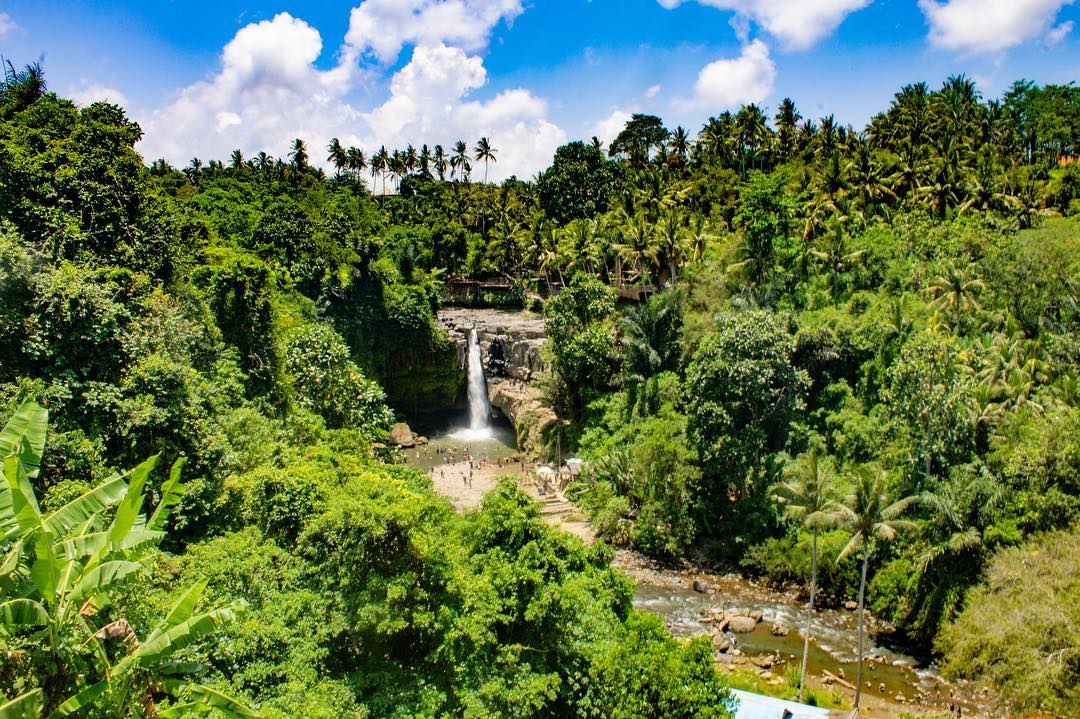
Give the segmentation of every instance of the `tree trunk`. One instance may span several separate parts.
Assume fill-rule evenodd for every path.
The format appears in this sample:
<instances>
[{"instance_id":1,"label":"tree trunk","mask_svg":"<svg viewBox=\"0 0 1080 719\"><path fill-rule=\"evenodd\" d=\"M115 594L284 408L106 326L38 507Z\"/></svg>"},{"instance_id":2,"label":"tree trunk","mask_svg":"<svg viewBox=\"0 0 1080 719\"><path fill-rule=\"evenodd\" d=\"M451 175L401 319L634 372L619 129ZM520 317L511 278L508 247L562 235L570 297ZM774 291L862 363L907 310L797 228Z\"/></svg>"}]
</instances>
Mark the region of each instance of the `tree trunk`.
<instances>
[{"instance_id":1,"label":"tree trunk","mask_svg":"<svg viewBox=\"0 0 1080 719\"><path fill-rule=\"evenodd\" d=\"M864 605L866 580L870 548L868 538L864 538L865 544L858 603L858 641L857 656L858 660L856 688L854 702L854 708L857 712L860 703L862 688L864 641Z\"/></svg>"},{"instance_id":2,"label":"tree trunk","mask_svg":"<svg viewBox=\"0 0 1080 719\"><path fill-rule=\"evenodd\" d=\"M815 603L817 560L818 531L813 531L811 581L809 603L804 634L804 643L800 674L799 691L798 699L799 703L804 703L805 681L812 617Z\"/></svg>"}]
</instances>

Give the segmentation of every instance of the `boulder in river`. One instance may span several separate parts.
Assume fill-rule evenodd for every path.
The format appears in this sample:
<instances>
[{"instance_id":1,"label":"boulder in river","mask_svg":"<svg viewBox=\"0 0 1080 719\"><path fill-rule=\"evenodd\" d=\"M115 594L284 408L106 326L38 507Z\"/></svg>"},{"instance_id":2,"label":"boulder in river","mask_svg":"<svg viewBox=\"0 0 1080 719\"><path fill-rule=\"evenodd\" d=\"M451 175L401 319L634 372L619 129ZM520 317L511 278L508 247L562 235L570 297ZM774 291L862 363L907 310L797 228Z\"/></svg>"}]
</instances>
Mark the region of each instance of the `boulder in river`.
<instances>
[{"instance_id":1,"label":"boulder in river","mask_svg":"<svg viewBox=\"0 0 1080 719\"><path fill-rule=\"evenodd\" d=\"M692 587L693 591L700 593L707 593L707 588L703 582L699 579L694 579L692 583Z\"/></svg>"},{"instance_id":2,"label":"boulder in river","mask_svg":"<svg viewBox=\"0 0 1080 719\"><path fill-rule=\"evenodd\" d=\"M735 616L730 619L729 628L736 633L748 633L753 632L758 622L749 616Z\"/></svg>"},{"instance_id":3,"label":"boulder in river","mask_svg":"<svg viewBox=\"0 0 1080 719\"><path fill-rule=\"evenodd\" d=\"M406 448L412 447L416 444L415 436L407 423L402 422L392 425L390 432L390 442L395 445Z\"/></svg>"},{"instance_id":4,"label":"boulder in river","mask_svg":"<svg viewBox=\"0 0 1080 719\"><path fill-rule=\"evenodd\" d=\"M757 623L761 622L763 618L763 612L760 610L754 610L749 613L749 617Z\"/></svg>"},{"instance_id":5,"label":"boulder in river","mask_svg":"<svg viewBox=\"0 0 1080 719\"><path fill-rule=\"evenodd\" d=\"M768 669L772 668L775 662L772 656L760 656L758 657L752 657L750 661L754 665L762 669Z\"/></svg>"},{"instance_id":6,"label":"boulder in river","mask_svg":"<svg viewBox=\"0 0 1080 719\"><path fill-rule=\"evenodd\" d=\"M775 636L780 637L784 637L789 634L789 630L782 622L776 621L778 622L774 622L771 628L771 633Z\"/></svg>"}]
</instances>

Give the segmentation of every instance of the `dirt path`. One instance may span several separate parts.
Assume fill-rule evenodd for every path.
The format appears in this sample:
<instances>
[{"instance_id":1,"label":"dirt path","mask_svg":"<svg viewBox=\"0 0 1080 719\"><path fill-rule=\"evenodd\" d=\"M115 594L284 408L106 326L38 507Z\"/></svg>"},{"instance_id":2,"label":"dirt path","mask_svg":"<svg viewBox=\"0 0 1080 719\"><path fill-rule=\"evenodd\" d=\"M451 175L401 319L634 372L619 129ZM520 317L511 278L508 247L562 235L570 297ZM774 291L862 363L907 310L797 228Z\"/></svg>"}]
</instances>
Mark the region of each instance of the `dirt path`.
<instances>
[{"instance_id":1,"label":"dirt path","mask_svg":"<svg viewBox=\"0 0 1080 719\"><path fill-rule=\"evenodd\" d=\"M548 492L542 496L534 482L519 478L532 472L533 466L526 464L523 473L522 464L515 463L502 466L490 464L483 469L475 467L471 470L466 462L457 462L436 467L432 476L436 492L448 498L460 512L477 508L485 494L496 487L501 479L508 476L518 476L520 488L540 503L542 516L548 523L581 538L587 545L595 542L595 535L580 510L559 493Z\"/></svg>"}]
</instances>

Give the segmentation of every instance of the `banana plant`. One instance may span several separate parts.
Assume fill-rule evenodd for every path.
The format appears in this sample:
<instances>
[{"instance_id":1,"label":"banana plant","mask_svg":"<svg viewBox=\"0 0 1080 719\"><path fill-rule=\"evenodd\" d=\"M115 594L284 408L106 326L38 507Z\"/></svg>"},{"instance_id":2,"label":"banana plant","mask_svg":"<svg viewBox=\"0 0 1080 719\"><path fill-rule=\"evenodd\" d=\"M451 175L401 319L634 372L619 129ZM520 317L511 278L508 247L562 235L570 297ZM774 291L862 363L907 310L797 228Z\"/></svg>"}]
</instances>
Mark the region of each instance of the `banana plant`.
<instances>
[{"instance_id":1,"label":"banana plant","mask_svg":"<svg viewBox=\"0 0 1080 719\"><path fill-rule=\"evenodd\" d=\"M109 707L137 708L141 716L175 717L216 712L229 717L258 717L257 712L211 688L183 680L201 668L173 660L176 653L229 624L246 605L242 600L201 614L194 612L206 585L199 584L185 591L166 616L142 642L123 618L101 623L102 611L132 582L146 575L164 535L170 511L183 497L182 460L173 465L156 508L148 518L143 511L147 479L160 459L155 455L126 473L115 475L53 512L42 512L31 482L41 464L48 418L46 409L27 401L15 413L0 433L3 480L0 484L0 644L12 654L42 658L36 672L38 687L0 705L0 719L59 719ZM171 696L179 703L158 711L154 697Z\"/></svg>"}]
</instances>

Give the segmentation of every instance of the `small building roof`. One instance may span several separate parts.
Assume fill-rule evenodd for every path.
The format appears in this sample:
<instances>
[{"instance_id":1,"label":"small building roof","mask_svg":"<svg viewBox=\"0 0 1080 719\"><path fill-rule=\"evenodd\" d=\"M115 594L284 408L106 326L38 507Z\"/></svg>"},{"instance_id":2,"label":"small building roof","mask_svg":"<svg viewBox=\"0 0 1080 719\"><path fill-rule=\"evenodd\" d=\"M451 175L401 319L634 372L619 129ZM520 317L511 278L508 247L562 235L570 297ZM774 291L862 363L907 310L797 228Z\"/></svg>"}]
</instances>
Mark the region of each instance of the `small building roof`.
<instances>
[{"instance_id":1,"label":"small building roof","mask_svg":"<svg viewBox=\"0 0 1080 719\"><path fill-rule=\"evenodd\" d=\"M732 689L732 693L739 702L735 710L735 719L828 719L830 715L830 710L740 690Z\"/></svg>"}]
</instances>

